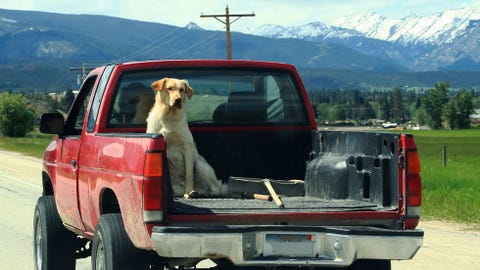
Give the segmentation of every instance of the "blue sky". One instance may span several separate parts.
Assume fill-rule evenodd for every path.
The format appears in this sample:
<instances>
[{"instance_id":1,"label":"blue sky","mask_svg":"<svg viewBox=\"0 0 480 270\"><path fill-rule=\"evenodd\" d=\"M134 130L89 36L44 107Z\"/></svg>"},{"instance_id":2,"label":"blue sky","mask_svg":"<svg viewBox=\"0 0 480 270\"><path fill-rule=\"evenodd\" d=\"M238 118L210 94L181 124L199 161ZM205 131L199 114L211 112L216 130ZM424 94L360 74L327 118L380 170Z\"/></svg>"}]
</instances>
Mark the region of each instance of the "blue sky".
<instances>
[{"instance_id":1,"label":"blue sky","mask_svg":"<svg viewBox=\"0 0 480 270\"><path fill-rule=\"evenodd\" d=\"M232 25L232 30L248 28L252 29L263 24L277 24L285 26L302 25L310 22L319 21L326 23L333 23L337 18L367 12L376 12L386 17L401 18L413 14L423 16L435 14L447 9L457 9L467 6L480 7L480 0L361 0L252 0L104 0L83 0L79 1L61 0L18 0L14 1L1 1L0 8L7 9L44 11L49 12L72 14L86 14L105 15L143 21L155 22L180 26L184 26L190 22L194 22L203 28L215 30L223 29L224 25L212 18L200 18L200 14L223 14L227 4L231 14L248 13L256 13L255 17L242 18Z\"/></svg>"}]
</instances>

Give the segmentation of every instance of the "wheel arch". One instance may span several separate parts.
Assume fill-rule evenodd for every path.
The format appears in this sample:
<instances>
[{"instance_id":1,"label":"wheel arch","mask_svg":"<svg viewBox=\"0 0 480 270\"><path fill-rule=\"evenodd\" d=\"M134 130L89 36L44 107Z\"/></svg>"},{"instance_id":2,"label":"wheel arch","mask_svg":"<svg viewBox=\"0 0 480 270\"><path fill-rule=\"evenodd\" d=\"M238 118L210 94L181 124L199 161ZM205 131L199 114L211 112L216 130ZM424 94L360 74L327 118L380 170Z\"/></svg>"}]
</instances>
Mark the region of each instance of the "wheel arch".
<instances>
[{"instance_id":1,"label":"wheel arch","mask_svg":"<svg viewBox=\"0 0 480 270\"><path fill-rule=\"evenodd\" d=\"M44 170L42 173L42 194L45 196L50 195L54 195L54 190L51 178L50 177Z\"/></svg>"},{"instance_id":2,"label":"wheel arch","mask_svg":"<svg viewBox=\"0 0 480 270\"><path fill-rule=\"evenodd\" d=\"M101 215L105 214L116 213L121 213L120 206L117 197L115 193L112 189L108 188L105 188L102 192L100 198L100 203L99 207Z\"/></svg>"},{"instance_id":3,"label":"wheel arch","mask_svg":"<svg viewBox=\"0 0 480 270\"><path fill-rule=\"evenodd\" d=\"M123 225L130 239L137 248L149 250L153 250L153 244L151 241L150 236L143 220L143 214L138 204L142 202L131 197L132 194L126 194L124 189L118 189L107 187L105 187L100 191L98 205L99 215L98 220L100 220L101 216L108 214L120 214L124 222ZM131 192L131 189L127 190Z\"/></svg>"}]
</instances>

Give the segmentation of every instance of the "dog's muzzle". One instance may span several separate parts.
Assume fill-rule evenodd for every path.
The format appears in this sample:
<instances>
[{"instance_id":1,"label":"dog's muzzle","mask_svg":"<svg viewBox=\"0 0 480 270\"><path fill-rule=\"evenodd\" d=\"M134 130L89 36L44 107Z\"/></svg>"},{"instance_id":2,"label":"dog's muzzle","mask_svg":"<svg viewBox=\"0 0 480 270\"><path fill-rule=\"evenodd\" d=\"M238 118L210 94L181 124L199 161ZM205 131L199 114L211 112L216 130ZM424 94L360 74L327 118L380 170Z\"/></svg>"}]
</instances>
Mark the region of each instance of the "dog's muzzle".
<instances>
[{"instance_id":1,"label":"dog's muzzle","mask_svg":"<svg viewBox=\"0 0 480 270\"><path fill-rule=\"evenodd\" d=\"M180 98L175 100L173 105L172 106L172 107L176 107L180 109L181 109L182 105L182 101Z\"/></svg>"}]
</instances>

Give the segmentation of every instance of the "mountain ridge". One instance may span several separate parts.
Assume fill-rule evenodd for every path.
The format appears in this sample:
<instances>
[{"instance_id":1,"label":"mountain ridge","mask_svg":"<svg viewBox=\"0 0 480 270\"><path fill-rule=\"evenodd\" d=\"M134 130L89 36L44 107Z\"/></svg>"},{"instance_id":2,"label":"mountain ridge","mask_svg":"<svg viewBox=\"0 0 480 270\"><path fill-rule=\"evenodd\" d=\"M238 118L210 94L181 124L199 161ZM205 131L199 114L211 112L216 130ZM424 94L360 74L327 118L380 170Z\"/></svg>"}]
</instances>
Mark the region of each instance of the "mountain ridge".
<instances>
[{"instance_id":1,"label":"mountain ridge","mask_svg":"<svg viewBox=\"0 0 480 270\"><path fill-rule=\"evenodd\" d=\"M387 18L374 12L369 14L361 14L350 17L344 17L337 20L333 25L346 28L354 29L364 34L369 37L394 42L398 41L406 45L413 43L442 44L451 42L453 38L461 34L469 26L469 21L480 19L480 8L476 9L472 7L466 7L459 9L448 10L427 16L420 16L413 14L399 19L393 18Z\"/></svg>"},{"instance_id":2,"label":"mountain ridge","mask_svg":"<svg viewBox=\"0 0 480 270\"><path fill-rule=\"evenodd\" d=\"M475 50L466 51L463 47L474 47L480 50L475 41L479 39L480 35L475 31L471 31L472 28L480 27L476 22L480 20L480 8L465 7L461 9L448 10L428 16L411 15L401 18L387 18L375 12L362 13L348 17L339 18L336 22L330 25L319 22L314 22L298 26L286 27L281 27L274 25L263 25L250 32L255 35L266 36L273 38L296 38L311 41L326 41L344 45L357 51L389 61L393 61L417 71L448 70L452 68L463 70L480 70L480 53ZM439 55L441 52L448 53L440 47L449 45L448 54ZM462 55L457 60L454 55ZM432 52L438 59L431 57ZM464 43L456 42L461 39ZM455 48L450 44L456 44Z\"/></svg>"},{"instance_id":3,"label":"mountain ridge","mask_svg":"<svg viewBox=\"0 0 480 270\"><path fill-rule=\"evenodd\" d=\"M138 21L98 15L71 15L31 11L20 11L0 9L0 83L0 89L63 89L76 87L76 75L69 71L69 67L85 64L97 66L108 63L160 59L225 59L225 32L205 30L193 23L180 27L166 24ZM336 87L351 87L352 83L339 81L349 77L342 74L356 74L372 73L376 76L359 75L358 78L369 78L365 85L388 87L399 84L408 84L408 79L392 80L388 76L401 76L412 79L412 72L421 71L440 71L431 76L433 81L417 80L421 85L428 81L432 86L435 82L433 78L441 77L442 72L446 70L455 70L480 71L480 43L480 26L477 20L470 19L466 28L445 46L425 43L405 43L389 41L367 36L359 30L329 25L319 22L313 22L304 27L293 28L269 25L264 26L264 31L270 36L232 32L233 59L249 59L286 62L294 64L301 70L309 70L308 74L319 75L313 69L326 71L330 77L320 80L307 76L307 84L315 88ZM474 78L461 86L468 87L480 84ZM385 77L380 80L383 85L379 85L375 77Z\"/></svg>"},{"instance_id":4,"label":"mountain ridge","mask_svg":"<svg viewBox=\"0 0 480 270\"><path fill-rule=\"evenodd\" d=\"M468 27L471 21L480 20L480 8L466 7L459 9L448 10L427 16L420 16L413 14L400 18L389 18L381 15L376 12L359 13L355 15L342 17L338 19L330 25L319 21L316 21L301 25L287 27L271 24L262 25L256 28L252 31L244 31L247 33L262 36L289 38L295 38L302 37L313 38L319 36L324 36L329 33L335 31L339 31L343 34L347 33L354 36L359 35L370 38L393 42L399 42L405 45L422 43L427 44L437 44L449 43L454 38L462 34L464 30ZM301 33L297 32L301 29Z\"/></svg>"}]
</instances>

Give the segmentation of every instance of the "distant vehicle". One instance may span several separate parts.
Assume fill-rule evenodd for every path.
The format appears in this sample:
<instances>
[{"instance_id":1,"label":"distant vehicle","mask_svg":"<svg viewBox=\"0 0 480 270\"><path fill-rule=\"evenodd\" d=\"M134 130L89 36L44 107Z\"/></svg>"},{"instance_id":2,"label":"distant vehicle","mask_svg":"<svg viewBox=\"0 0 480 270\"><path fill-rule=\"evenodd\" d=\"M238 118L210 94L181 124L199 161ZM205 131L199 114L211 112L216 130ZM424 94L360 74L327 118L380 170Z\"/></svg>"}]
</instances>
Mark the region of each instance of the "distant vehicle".
<instances>
[{"instance_id":1,"label":"distant vehicle","mask_svg":"<svg viewBox=\"0 0 480 270\"><path fill-rule=\"evenodd\" d=\"M385 128L395 128L399 125L397 123L385 122L387 123L382 123L382 127Z\"/></svg>"},{"instance_id":2,"label":"distant vehicle","mask_svg":"<svg viewBox=\"0 0 480 270\"><path fill-rule=\"evenodd\" d=\"M419 158L413 136L407 134L372 132L318 131L306 90L294 65L257 61L217 60L177 60L114 64L96 68L86 77L65 121L61 113L42 114L40 126L41 132L56 134L44 153L42 176L43 192L37 203L34 216L34 251L35 269L75 269L75 259L92 255L92 269L155 269L191 267L207 257L217 263L219 269L250 267L257 269L271 269L278 266L311 269L326 267L346 269L391 269L390 260L410 260L422 245L423 231L417 228L421 210L421 183ZM133 121L141 95L149 91L150 83L164 77L187 79L195 91L187 110L190 128L199 152L214 168L219 179L228 184L229 193L227 197L185 199L175 197L170 184L167 163L167 146L161 134L146 134L146 123Z\"/></svg>"}]
</instances>

